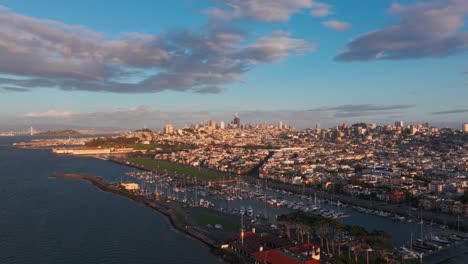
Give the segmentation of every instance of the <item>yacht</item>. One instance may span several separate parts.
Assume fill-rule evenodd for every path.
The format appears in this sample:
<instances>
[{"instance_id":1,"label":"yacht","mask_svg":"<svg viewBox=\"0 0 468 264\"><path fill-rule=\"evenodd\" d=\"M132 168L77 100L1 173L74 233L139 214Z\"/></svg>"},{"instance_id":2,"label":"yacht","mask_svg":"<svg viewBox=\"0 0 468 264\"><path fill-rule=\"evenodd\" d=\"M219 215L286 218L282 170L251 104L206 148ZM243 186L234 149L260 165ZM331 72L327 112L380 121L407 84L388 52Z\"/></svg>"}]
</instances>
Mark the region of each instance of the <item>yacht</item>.
<instances>
[{"instance_id":1,"label":"yacht","mask_svg":"<svg viewBox=\"0 0 468 264\"><path fill-rule=\"evenodd\" d=\"M250 206L248 206L247 209L247 215L248 217L252 217L253 215L253 208Z\"/></svg>"},{"instance_id":2,"label":"yacht","mask_svg":"<svg viewBox=\"0 0 468 264\"><path fill-rule=\"evenodd\" d=\"M244 215L245 213L245 207L243 206L241 206L240 211L239 211L241 215Z\"/></svg>"}]
</instances>

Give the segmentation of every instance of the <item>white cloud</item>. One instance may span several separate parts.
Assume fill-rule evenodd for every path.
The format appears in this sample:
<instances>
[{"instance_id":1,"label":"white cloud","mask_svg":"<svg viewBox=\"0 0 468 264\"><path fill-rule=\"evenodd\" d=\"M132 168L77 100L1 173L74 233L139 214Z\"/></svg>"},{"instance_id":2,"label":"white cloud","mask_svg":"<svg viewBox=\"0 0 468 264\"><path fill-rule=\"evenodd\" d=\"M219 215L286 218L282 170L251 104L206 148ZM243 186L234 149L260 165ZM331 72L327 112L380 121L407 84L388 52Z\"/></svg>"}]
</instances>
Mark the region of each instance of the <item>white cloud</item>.
<instances>
[{"instance_id":1,"label":"white cloud","mask_svg":"<svg viewBox=\"0 0 468 264\"><path fill-rule=\"evenodd\" d=\"M312 9L309 14L315 17L325 17L331 15L332 13L333 6L331 5L318 2L313 2Z\"/></svg>"},{"instance_id":2,"label":"white cloud","mask_svg":"<svg viewBox=\"0 0 468 264\"><path fill-rule=\"evenodd\" d=\"M331 14L333 6L328 4L323 3L312 0L212 0L215 2L219 3L220 7L211 8L204 11L216 20L228 20L246 18L253 20L268 22L281 22L288 21L294 14L307 11L313 16L318 17L324 17Z\"/></svg>"},{"instance_id":3,"label":"white cloud","mask_svg":"<svg viewBox=\"0 0 468 264\"><path fill-rule=\"evenodd\" d=\"M414 4L408 5L393 4L389 10L390 14L396 16L396 23L387 27L360 35L347 44L343 52L336 56L334 60L343 61L348 61L365 60L369 61L387 59L406 59L430 57L442 57L457 54L468 50L468 33L466 29L465 24L468 14L468 1L464 0L434 0L432 1L418 1Z\"/></svg>"},{"instance_id":4,"label":"white cloud","mask_svg":"<svg viewBox=\"0 0 468 264\"><path fill-rule=\"evenodd\" d=\"M328 28L338 31L347 31L351 26L349 23L337 21L335 20L331 20L323 22L322 23L323 25Z\"/></svg>"},{"instance_id":5,"label":"white cloud","mask_svg":"<svg viewBox=\"0 0 468 264\"><path fill-rule=\"evenodd\" d=\"M0 73L16 78L0 77L0 91L5 92L24 91L43 87L56 88L64 90L79 90L124 93L133 93L156 92L167 90L186 91L201 93L218 93L223 91L223 85L241 82L244 74L257 64L274 62L285 58L289 54L303 54L306 47L314 44L308 41L293 38L288 35L277 36L277 33L252 39L247 38L248 33L216 23L207 24L198 31L186 29L154 35L134 33L124 33L117 39L105 39L103 34L80 26L70 25L55 21L34 18L17 14L3 7L0 11ZM116 82L116 77L128 76L132 78L132 73L147 71L154 72L138 83ZM287 2L292 5L295 11L310 0L294 0L296 1L278 1L279 6L270 8L280 8ZM268 39L278 41L280 45L270 45L264 50L252 48ZM239 55L250 54L248 58ZM252 2L252 8L257 6Z\"/></svg>"},{"instance_id":6,"label":"white cloud","mask_svg":"<svg viewBox=\"0 0 468 264\"><path fill-rule=\"evenodd\" d=\"M48 110L50 111L38 112L30 112L23 115L26 117L40 118L49 117L69 117L80 114L77 112L76 112L68 110Z\"/></svg>"}]
</instances>

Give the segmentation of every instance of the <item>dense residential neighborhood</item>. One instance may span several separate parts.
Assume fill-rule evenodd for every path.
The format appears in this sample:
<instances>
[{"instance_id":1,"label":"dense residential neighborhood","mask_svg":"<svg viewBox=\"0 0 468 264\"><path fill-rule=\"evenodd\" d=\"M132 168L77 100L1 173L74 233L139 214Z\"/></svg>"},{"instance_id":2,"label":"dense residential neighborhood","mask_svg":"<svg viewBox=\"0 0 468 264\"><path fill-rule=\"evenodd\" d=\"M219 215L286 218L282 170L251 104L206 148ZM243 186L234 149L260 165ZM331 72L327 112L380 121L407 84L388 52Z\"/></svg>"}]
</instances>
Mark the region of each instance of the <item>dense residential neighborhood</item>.
<instances>
[{"instance_id":1,"label":"dense residential neighborhood","mask_svg":"<svg viewBox=\"0 0 468 264\"><path fill-rule=\"evenodd\" d=\"M242 175L251 175L255 172L258 177L285 183L316 187L323 190L328 190L360 198L384 201L390 203L407 203L419 208L457 215L468 215L468 135L466 131L450 129L438 129L425 124L418 124L403 126L403 122L396 122L394 126L382 126L360 123L349 126L345 123L332 129L323 129L317 124L316 128L299 131L282 123L274 125L264 123L256 125L233 123L220 126L212 119L205 124L198 124L160 132L132 132L126 137L136 137L142 143L164 142L168 144L192 144L195 148L172 152L155 153L153 158L202 168L207 168Z\"/></svg>"}]
</instances>

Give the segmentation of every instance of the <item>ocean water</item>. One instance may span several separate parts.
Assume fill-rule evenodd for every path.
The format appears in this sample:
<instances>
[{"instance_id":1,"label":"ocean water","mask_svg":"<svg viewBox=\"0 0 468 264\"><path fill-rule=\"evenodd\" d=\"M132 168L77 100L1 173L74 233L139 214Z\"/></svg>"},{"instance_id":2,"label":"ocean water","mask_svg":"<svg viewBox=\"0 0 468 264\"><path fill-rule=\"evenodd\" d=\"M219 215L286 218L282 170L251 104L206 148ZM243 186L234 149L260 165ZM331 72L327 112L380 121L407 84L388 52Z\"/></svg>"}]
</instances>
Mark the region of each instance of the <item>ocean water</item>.
<instances>
[{"instance_id":1,"label":"ocean water","mask_svg":"<svg viewBox=\"0 0 468 264\"><path fill-rule=\"evenodd\" d=\"M61 263L100 263L104 264L131 263L221 263L219 259L210 253L210 249L198 241L174 230L164 216L142 205L122 197L107 193L84 181L67 179L52 179L47 176L56 173L86 173L98 176L102 176L111 181L116 181L129 169L124 166L95 159L53 155L47 150L24 150L12 148L10 143L29 139L14 137L0 137L0 264Z\"/></svg>"}]
</instances>

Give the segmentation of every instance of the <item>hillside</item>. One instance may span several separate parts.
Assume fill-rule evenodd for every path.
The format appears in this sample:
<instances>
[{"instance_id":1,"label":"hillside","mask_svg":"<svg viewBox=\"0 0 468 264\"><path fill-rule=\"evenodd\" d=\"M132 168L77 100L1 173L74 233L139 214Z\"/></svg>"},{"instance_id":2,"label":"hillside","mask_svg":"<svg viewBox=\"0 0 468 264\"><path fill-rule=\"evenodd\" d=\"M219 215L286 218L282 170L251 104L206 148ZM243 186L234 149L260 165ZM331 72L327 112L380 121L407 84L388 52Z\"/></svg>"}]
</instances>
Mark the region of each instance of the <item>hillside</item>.
<instances>
[{"instance_id":1,"label":"hillside","mask_svg":"<svg viewBox=\"0 0 468 264\"><path fill-rule=\"evenodd\" d=\"M82 134L74 130L66 129L64 130L57 130L42 132L35 134L35 136L78 136Z\"/></svg>"}]
</instances>

